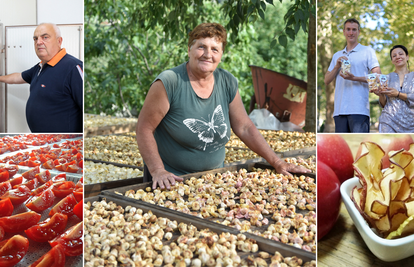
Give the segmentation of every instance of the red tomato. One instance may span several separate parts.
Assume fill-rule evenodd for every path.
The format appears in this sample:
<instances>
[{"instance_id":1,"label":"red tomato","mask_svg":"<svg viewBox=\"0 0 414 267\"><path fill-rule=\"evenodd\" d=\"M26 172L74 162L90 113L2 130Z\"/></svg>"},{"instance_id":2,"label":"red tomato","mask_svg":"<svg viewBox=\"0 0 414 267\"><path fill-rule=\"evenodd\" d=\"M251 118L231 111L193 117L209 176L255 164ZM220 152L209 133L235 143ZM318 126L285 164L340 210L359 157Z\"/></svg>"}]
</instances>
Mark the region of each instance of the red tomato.
<instances>
[{"instance_id":1,"label":"red tomato","mask_svg":"<svg viewBox=\"0 0 414 267\"><path fill-rule=\"evenodd\" d=\"M59 145L58 144L54 144L53 147L54 148L59 148Z\"/></svg>"},{"instance_id":2,"label":"red tomato","mask_svg":"<svg viewBox=\"0 0 414 267\"><path fill-rule=\"evenodd\" d=\"M64 267L65 265L65 253L63 247L60 245L56 245L48 252L41 257L35 262L28 267Z\"/></svg>"},{"instance_id":3,"label":"red tomato","mask_svg":"<svg viewBox=\"0 0 414 267\"><path fill-rule=\"evenodd\" d=\"M49 170L47 170L42 172L41 172L35 175L35 176L38 180L40 184L44 184L45 183L51 179L51 175Z\"/></svg>"},{"instance_id":4,"label":"red tomato","mask_svg":"<svg viewBox=\"0 0 414 267\"><path fill-rule=\"evenodd\" d=\"M0 241L3 240L5 233L3 228L1 226L0 228Z\"/></svg>"},{"instance_id":5,"label":"red tomato","mask_svg":"<svg viewBox=\"0 0 414 267\"><path fill-rule=\"evenodd\" d=\"M49 216L53 216L54 214L58 212L61 213L68 215L68 217L72 216L74 214L73 211L74 206L78 203L73 195L74 194L70 194L64 198L54 206L51 210L49 214Z\"/></svg>"},{"instance_id":6,"label":"red tomato","mask_svg":"<svg viewBox=\"0 0 414 267\"><path fill-rule=\"evenodd\" d=\"M60 213L56 213L50 218L49 218L44 221L32 226L32 227L28 228L25 232L29 238L37 242L45 242L49 241L53 239L59 235L64 232L67 224L68 216L64 214Z\"/></svg>"},{"instance_id":7,"label":"red tomato","mask_svg":"<svg viewBox=\"0 0 414 267\"><path fill-rule=\"evenodd\" d=\"M49 240L50 245L54 247L55 246L59 244L63 246L66 255L69 256L77 256L82 254L83 250L83 222L80 222L69 229L61 235L57 237L50 241Z\"/></svg>"},{"instance_id":8,"label":"red tomato","mask_svg":"<svg viewBox=\"0 0 414 267\"><path fill-rule=\"evenodd\" d=\"M40 170L39 166L36 167L27 171L22 174L23 177L29 180L30 180L34 179L36 174L40 172Z\"/></svg>"},{"instance_id":9,"label":"red tomato","mask_svg":"<svg viewBox=\"0 0 414 267\"><path fill-rule=\"evenodd\" d=\"M0 197L1 197L7 192L12 189L11 183L8 181L0 183Z\"/></svg>"},{"instance_id":10,"label":"red tomato","mask_svg":"<svg viewBox=\"0 0 414 267\"><path fill-rule=\"evenodd\" d=\"M78 164L80 168L84 169L83 168L83 160L80 160Z\"/></svg>"},{"instance_id":11,"label":"red tomato","mask_svg":"<svg viewBox=\"0 0 414 267\"><path fill-rule=\"evenodd\" d=\"M78 204L76 204L73 210L75 215L81 220L83 220L83 202L78 202Z\"/></svg>"},{"instance_id":12,"label":"red tomato","mask_svg":"<svg viewBox=\"0 0 414 267\"><path fill-rule=\"evenodd\" d=\"M67 166L67 167L65 171L68 172L73 173L77 173L80 168L75 164L74 164Z\"/></svg>"},{"instance_id":13,"label":"red tomato","mask_svg":"<svg viewBox=\"0 0 414 267\"><path fill-rule=\"evenodd\" d=\"M35 167L41 165L41 162L36 160L36 161L29 160L27 166L30 167Z\"/></svg>"},{"instance_id":14,"label":"red tomato","mask_svg":"<svg viewBox=\"0 0 414 267\"><path fill-rule=\"evenodd\" d=\"M76 188L83 188L83 177L81 177L81 178L76 184Z\"/></svg>"},{"instance_id":15,"label":"red tomato","mask_svg":"<svg viewBox=\"0 0 414 267\"><path fill-rule=\"evenodd\" d=\"M340 182L335 173L330 167L321 161L317 161L317 219L317 239L319 240L329 232L334 225L339 215L341 201L340 190Z\"/></svg>"},{"instance_id":16,"label":"red tomato","mask_svg":"<svg viewBox=\"0 0 414 267\"><path fill-rule=\"evenodd\" d=\"M75 197L76 201L81 202L83 202L83 187L81 188L76 188L73 193L74 197Z\"/></svg>"},{"instance_id":17,"label":"red tomato","mask_svg":"<svg viewBox=\"0 0 414 267\"><path fill-rule=\"evenodd\" d=\"M70 181L66 181L64 182L60 182L53 185L52 190L56 197L63 198L69 194L71 194L75 188L75 186L74 182Z\"/></svg>"},{"instance_id":18,"label":"red tomato","mask_svg":"<svg viewBox=\"0 0 414 267\"><path fill-rule=\"evenodd\" d=\"M33 211L39 212L40 213L53 205L55 197L51 189L48 189L35 196L31 196L33 197L26 203L26 207Z\"/></svg>"},{"instance_id":19,"label":"red tomato","mask_svg":"<svg viewBox=\"0 0 414 267\"><path fill-rule=\"evenodd\" d=\"M24 185L25 186L26 186L31 190L32 190L38 187L39 184L37 178L36 178L32 180L30 180L27 182L23 184L20 184L13 187L16 188L17 188Z\"/></svg>"},{"instance_id":20,"label":"red tomato","mask_svg":"<svg viewBox=\"0 0 414 267\"><path fill-rule=\"evenodd\" d=\"M29 211L31 212L19 213L21 214L5 217L0 218L0 226L4 229L6 233L16 233L25 230L39 222L41 215L33 211Z\"/></svg>"},{"instance_id":21,"label":"red tomato","mask_svg":"<svg viewBox=\"0 0 414 267\"><path fill-rule=\"evenodd\" d=\"M59 174L55 176L51 179L53 182L54 183L66 181L66 173L63 173Z\"/></svg>"},{"instance_id":22,"label":"red tomato","mask_svg":"<svg viewBox=\"0 0 414 267\"><path fill-rule=\"evenodd\" d=\"M53 182L51 181L49 181L39 187L35 188L37 189L32 190L31 195L31 196L35 196L41 193L53 185Z\"/></svg>"},{"instance_id":23,"label":"red tomato","mask_svg":"<svg viewBox=\"0 0 414 267\"><path fill-rule=\"evenodd\" d=\"M59 171L60 171L64 172L65 170L63 168L64 164L60 164L62 165L55 165L55 168Z\"/></svg>"},{"instance_id":24,"label":"red tomato","mask_svg":"<svg viewBox=\"0 0 414 267\"><path fill-rule=\"evenodd\" d=\"M5 166L4 169L9 172L9 177L12 177L18 172L19 168L17 165L8 165L10 166Z\"/></svg>"},{"instance_id":25,"label":"red tomato","mask_svg":"<svg viewBox=\"0 0 414 267\"><path fill-rule=\"evenodd\" d=\"M9 180L10 183L13 188L15 185L22 184L23 180L23 177L21 176L17 176L19 177L16 177L12 179Z\"/></svg>"},{"instance_id":26,"label":"red tomato","mask_svg":"<svg viewBox=\"0 0 414 267\"><path fill-rule=\"evenodd\" d=\"M2 171L4 172L0 172L0 182L4 182L9 180L9 172L7 171Z\"/></svg>"},{"instance_id":27,"label":"red tomato","mask_svg":"<svg viewBox=\"0 0 414 267\"><path fill-rule=\"evenodd\" d=\"M28 239L20 235L15 235L9 239L0 242L0 267L13 266L15 265L22 260L22 259L26 254L29 246L29 242Z\"/></svg>"},{"instance_id":28,"label":"red tomato","mask_svg":"<svg viewBox=\"0 0 414 267\"><path fill-rule=\"evenodd\" d=\"M0 200L0 217L11 216L13 212L14 208L14 207L10 199L9 198L5 198L7 199ZM2 239L1 237L0 240Z\"/></svg>"},{"instance_id":29,"label":"red tomato","mask_svg":"<svg viewBox=\"0 0 414 267\"><path fill-rule=\"evenodd\" d=\"M43 168L48 169L53 169L54 167L53 160L50 160L46 161L43 165L42 164Z\"/></svg>"},{"instance_id":30,"label":"red tomato","mask_svg":"<svg viewBox=\"0 0 414 267\"><path fill-rule=\"evenodd\" d=\"M18 187L18 188L10 190L4 194L1 198L1 199L10 198L11 202L12 200L13 205L17 205L21 204L29 198L30 194L30 190L27 186L23 185L22 185Z\"/></svg>"}]
</instances>

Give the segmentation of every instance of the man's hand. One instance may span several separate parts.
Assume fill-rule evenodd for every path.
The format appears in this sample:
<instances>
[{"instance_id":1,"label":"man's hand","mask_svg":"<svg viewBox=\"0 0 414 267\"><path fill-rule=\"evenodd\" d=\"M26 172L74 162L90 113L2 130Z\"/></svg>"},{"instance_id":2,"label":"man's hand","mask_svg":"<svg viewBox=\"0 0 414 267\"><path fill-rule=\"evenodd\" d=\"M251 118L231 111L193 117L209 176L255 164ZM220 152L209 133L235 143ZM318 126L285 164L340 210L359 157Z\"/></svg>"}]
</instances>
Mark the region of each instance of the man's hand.
<instances>
[{"instance_id":1,"label":"man's hand","mask_svg":"<svg viewBox=\"0 0 414 267\"><path fill-rule=\"evenodd\" d=\"M336 63L336 67L341 68L342 64L343 59L344 60L348 60L349 59L345 56L342 56L338 58Z\"/></svg>"},{"instance_id":2,"label":"man's hand","mask_svg":"<svg viewBox=\"0 0 414 267\"><path fill-rule=\"evenodd\" d=\"M152 189L156 189L157 185L158 184L161 189L167 188L169 191L171 187L170 185L174 186L176 181L180 182L183 181L183 178L177 176L165 170L161 170L159 171L154 172L156 173L151 173L153 181Z\"/></svg>"},{"instance_id":3,"label":"man's hand","mask_svg":"<svg viewBox=\"0 0 414 267\"><path fill-rule=\"evenodd\" d=\"M355 76L351 73L349 72L345 72L345 74L342 73L342 70L339 74L341 77L347 80L355 81L353 80L355 80Z\"/></svg>"},{"instance_id":4,"label":"man's hand","mask_svg":"<svg viewBox=\"0 0 414 267\"><path fill-rule=\"evenodd\" d=\"M281 160L276 163L271 165L275 168L276 172L281 174L291 176L292 178L292 174L290 173L309 173L312 171L302 166L295 165L290 163L288 163L282 160Z\"/></svg>"}]
</instances>

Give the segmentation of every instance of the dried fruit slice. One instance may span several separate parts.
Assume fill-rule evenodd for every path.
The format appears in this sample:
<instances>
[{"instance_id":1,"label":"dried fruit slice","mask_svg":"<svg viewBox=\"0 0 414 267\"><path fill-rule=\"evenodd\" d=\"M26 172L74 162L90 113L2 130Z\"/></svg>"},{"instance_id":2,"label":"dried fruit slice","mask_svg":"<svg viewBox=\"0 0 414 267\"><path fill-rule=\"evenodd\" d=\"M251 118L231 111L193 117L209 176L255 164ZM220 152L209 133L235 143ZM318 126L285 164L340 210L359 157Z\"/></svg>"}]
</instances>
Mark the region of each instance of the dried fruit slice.
<instances>
[{"instance_id":1,"label":"dried fruit slice","mask_svg":"<svg viewBox=\"0 0 414 267\"><path fill-rule=\"evenodd\" d=\"M408 218L400 225L398 229L390 233L387 237L387 239L393 239L403 237L414 234L414 215L413 215Z\"/></svg>"}]
</instances>

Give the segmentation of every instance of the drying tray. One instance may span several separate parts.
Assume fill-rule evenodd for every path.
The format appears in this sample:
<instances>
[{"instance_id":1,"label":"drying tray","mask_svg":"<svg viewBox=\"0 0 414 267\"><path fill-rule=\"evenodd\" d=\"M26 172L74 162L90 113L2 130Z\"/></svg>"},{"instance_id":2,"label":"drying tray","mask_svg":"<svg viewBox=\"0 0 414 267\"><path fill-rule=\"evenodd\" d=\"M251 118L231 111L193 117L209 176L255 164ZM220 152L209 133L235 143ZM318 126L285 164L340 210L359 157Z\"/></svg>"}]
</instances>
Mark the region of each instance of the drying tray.
<instances>
[{"instance_id":1,"label":"drying tray","mask_svg":"<svg viewBox=\"0 0 414 267\"><path fill-rule=\"evenodd\" d=\"M132 202L122 199L109 196L100 195L84 199L84 203L96 201L100 201L105 198L107 203L111 201L123 207L130 206L141 209L145 212L152 211L152 213L158 217L163 217L168 218L171 220L176 220L178 223L183 222L187 224L191 224L195 226L200 230L208 228L215 233L220 234L223 232L228 232L235 235L239 234L240 232L233 228L209 221L193 216L190 217L184 216L180 213L169 212L169 209L153 205L143 202ZM285 257L290 257L295 256L302 259L304 263L309 261L316 260L316 255L312 253L278 242L273 242L268 239L247 233L244 233L247 238L255 239L259 247L259 251L255 253L246 253L238 251L239 256L243 259L249 256L257 256L258 252L263 251L267 252L273 255L277 250ZM171 241L162 240L164 244L168 244L173 241L176 240L179 235L175 232L171 240Z\"/></svg>"},{"instance_id":2,"label":"drying tray","mask_svg":"<svg viewBox=\"0 0 414 267\"><path fill-rule=\"evenodd\" d=\"M84 193L85 197L90 197L98 195L101 191L116 188L130 185L139 184L143 182L143 178L141 175L140 177L125 179L118 180L101 183L88 184L84 183ZM83 160L90 161L97 163L103 163L113 165L119 167L126 167L135 169L139 169L143 172L143 167L139 167L135 166L122 164L118 163L102 161L90 159L85 159Z\"/></svg>"},{"instance_id":3,"label":"drying tray","mask_svg":"<svg viewBox=\"0 0 414 267\"><path fill-rule=\"evenodd\" d=\"M19 263L14 266L17 267L26 267L35 262L39 258L49 251L52 248L47 241L42 243L34 241L27 237L24 231L16 233L12 234L10 233L6 233L3 240L10 238L14 235L18 234L23 236L29 240L29 248L27 253L23 259ZM79 255L74 257L66 256L66 260L65 267L71 267L73 266L78 267L83 267L83 255ZM22 213L32 211L23 204L16 206L14 206L14 210L12 215L16 215ZM49 217L48 215L50 211L62 198L56 198L52 206L41 213L41 218L39 222L43 221ZM80 219L76 215L72 215L74 216L69 217L65 231L74 225L80 222Z\"/></svg>"},{"instance_id":4,"label":"drying tray","mask_svg":"<svg viewBox=\"0 0 414 267\"><path fill-rule=\"evenodd\" d=\"M137 184L116 188L111 189L102 191L102 195L107 196L124 200L131 203L136 203L148 206L152 208L158 208L164 210L165 213L173 213L179 216L186 217L190 221L197 219L200 219L207 222L212 223L225 227L224 225L213 222L218 220L223 222L223 219L211 217L207 218L201 218L188 214L153 204L139 200L124 196L125 192L132 190L136 191L140 189L144 190L148 187L152 187L152 182L146 182L148 183ZM219 173L223 173L227 171L237 171L243 168L249 171L253 168L272 169L270 165L265 164L261 163L253 163L251 162L247 164L241 164L208 171L189 174L184 175L180 176L185 180L195 177L197 178L209 173L214 174ZM272 218L271 214L267 215L262 215L269 220L269 224L259 227L255 226L251 226L252 233L256 230L262 233L265 232L270 224L274 224L275 222ZM308 210L304 210L296 209L296 213L300 213L304 215L308 213ZM270 242L279 243L285 246L290 247L292 246L278 242L263 238L264 239ZM295 174L298 175L306 175L310 177L309 174ZM248 234L252 236L259 237L259 236L252 234ZM235 228L227 227L237 231L239 231ZM293 233L293 228L289 232ZM187 199L186 195L183 199Z\"/></svg>"}]
</instances>

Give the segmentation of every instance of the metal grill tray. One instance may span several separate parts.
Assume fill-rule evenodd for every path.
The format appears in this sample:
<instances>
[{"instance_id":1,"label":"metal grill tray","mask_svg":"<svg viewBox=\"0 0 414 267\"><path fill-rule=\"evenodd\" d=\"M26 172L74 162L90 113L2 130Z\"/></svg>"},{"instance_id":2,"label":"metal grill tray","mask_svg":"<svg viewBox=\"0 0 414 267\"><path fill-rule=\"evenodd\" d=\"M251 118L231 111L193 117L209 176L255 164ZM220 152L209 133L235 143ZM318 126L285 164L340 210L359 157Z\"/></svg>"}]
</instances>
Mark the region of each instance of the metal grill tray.
<instances>
[{"instance_id":1,"label":"metal grill tray","mask_svg":"<svg viewBox=\"0 0 414 267\"><path fill-rule=\"evenodd\" d=\"M178 223L183 222L187 224L191 224L195 226L200 230L208 228L215 233L220 234L223 232L227 232L236 235L240 232L233 228L209 221L193 216L183 216L182 213L173 212L166 208L149 204L141 201L139 202L133 202L107 195L101 195L84 199L84 203L96 201L100 201L105 198L108 204L111 201L124 208L127 206L132 206L143 210L143 212L147 212L150 210L158 217L163 217L168 218L171 220L176 220ZM316 255L312 253L290 246L277 242L273 242L268 239L247 233L244 233L246 237L256 240L259 248L258 252L254 253L246 253L238 251L239 256L243 259L249 256L257 256L257 253L263 251L273 254L277 251L285 257L290 257L295 256L302 259L304 263L309 261L316 260ZM178 236L176 232L170 241L176 240ZM171 243L162 240L164 244Z\"/></svg>"},{"instance_id":2,"label":"metal grill tray","mask_svg":"<svg viewBox=\"0 0 414 267\"><path fill-rule=\"evenodd\" d=\"M130 203L135 203L153 208L161 209L166 213L173 213L179 216L187 218L189 222L196 219L199 219L207 223L211 223L227 229L231 229L239 233L237 229L230 227L225 226L221 224L213 222L217 220L221 221L224 219L212 218L213 217L203 219L198 217L153 204L121 195L117 193L123 194L130 189L135 191L141 189L145 190L148 187L152 187L152 182L147 182L149 183L136 184L102 191L102 195L124 200ZM250 163L248 164L241 164L203 172L189 174L180 176L186 180L192 177L196 177L197 178L208 173L214 174L219 173L223 173L227 171L237 171L243 168L251 171L253 167L265 169L266 168L270 168L272 166L261 163ZM267 240L267 242L276 243L282 246L303 251L305 251L283 243L269 240L259 236L252 234L247 234L250 236L254 236L256 240L256 238L262 238L263 240ZM267 226L263 226L259 227L255 226L251 226L252 231L258 230L262 232L266 231ZM269 225L276 222L271 218L271 215L262 215L269 219ZM305 214L308 212L307 210L303 211L298 209L295 212ZM314 253L308 252L312 255ZM293 233L293 230L289 231ZM309 174L304 174L309 176Z\"/></svg>"},{"instance_id":3,"label":"metal grill tray","mask_svg":"<svg viewBox=\"0 0 414 267\"><path fill-rule=\"evenodd\" d=\"M19 263L14 266L17 267L26 267L30 265L46 253L52 248L47 241L42 243L34 241L27 237L24 231L13 234L6 233L3 240L10 238L14 235L18 234L23 236L29 240L29 248L27 253L23 259ZM65 267L71 267L73 266L78 267L83 267L83 254L75 257L66 256L66 260ZM52 206L41 213L41 218L39 222L46 220L50 211L62 198L57 198ZM16 215L22 213L30 211L23 203L15 207L12 215ZM74 216L69 217L65 231L74 225L80 222L80 219L76 215L72 215Z\"/></svg>"},{"instance_id":4,"label":"metal grill tray","mask_svg":"<svg viewBox=\"0 0 414 267\"><path fill-rule=\"evenodd\" d=\"M138 184L143 182L143 178L142 176L140 177L111 181L102 183L86 184L84 184L84 193L85 197L90 197L98 195L101 191L130 185L134 184ZM139 167L135 166L122 164L118 163L102 161L90 159L85 159L83 160L90 161L97 163L103 163L112 165L120 167L126 167L135 169L139 169L143 171L143 167Z\"/></svg>"}]
</instances>

